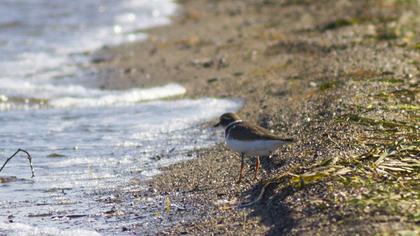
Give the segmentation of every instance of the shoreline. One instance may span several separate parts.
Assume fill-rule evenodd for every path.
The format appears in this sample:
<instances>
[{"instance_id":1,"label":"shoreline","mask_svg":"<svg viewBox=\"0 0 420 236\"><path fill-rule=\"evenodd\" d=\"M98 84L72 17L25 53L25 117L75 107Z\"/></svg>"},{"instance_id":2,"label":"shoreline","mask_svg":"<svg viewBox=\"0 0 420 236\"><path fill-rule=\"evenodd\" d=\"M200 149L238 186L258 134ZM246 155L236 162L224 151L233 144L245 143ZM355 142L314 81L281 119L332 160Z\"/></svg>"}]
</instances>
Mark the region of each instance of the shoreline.
<instances>
[{"instance_id":1,"label":"shoreline","mask_svg":"<svg viewBox=\"0 0 420 236\"><path fill-rule=\"evenodd\" d=\"M408 58L413 61L420 60L419 51L415 49L416 37L407 40L407 34L393 35L393 29L383 28L400 19L411 7L394 3L357 1L327 2L259 1L239 2L235 1L179 0L182 9L170 25L146 30L150 37L147 41L127 44L114 48L100 50L97 54L112 55L111 60L93 65L103 77L100 87L110 89L156 86L171 82L179 83L187 89L186 97L244 98L245 104L238 114L243 118L259 124L281 135L294 137L298 142L279 149L273 159L262 159L263 170L259 180L252 180L251 172L255 159L248 158L244 181L239 185L235 184L239 171L239 157L220 144L213 148L197 150L194 159L163 168L163 172L146 183L148 190L121 193L122 200L137 197L154 196L163 199L163 210L154 222L163 224L152 231L167 234L203 234L207 233L240 234L353 234L396 233L403 231L416 232L415 219L402 211L415 210L418 199L415 195L403 206L385 197L377 203L371 203L369 212L363 200L370 201L378 190L363 180L366 176L382 184L384 180L358 167L359 157L372 152L370 143L379 144L386 150L390 144L382 142L383 137L373 131L377 125L384 125L378 120L385 114L393 118L395 129L406 130L396 120L411 124L411 110L385 110L384 106L412 106L416 113L416 89L420 69L416 63L407 63ZM387 102L374 95L378 90L388 94L394 88L413 90L414 98L408 101L391 98ZM134 233L145 231L142 223L121 230ZM242 204L257 199L262 190L264 194L259 201L247 207L237 207ZM383 201L401 211L390 212L383 209ZM363 165L370 166L371 160L365 160ZM389 77L400 82L389 83ZM380 109L369 109L373 104ZM416 180L416 176L408 176Z\"/></svg>"}]
</instances>

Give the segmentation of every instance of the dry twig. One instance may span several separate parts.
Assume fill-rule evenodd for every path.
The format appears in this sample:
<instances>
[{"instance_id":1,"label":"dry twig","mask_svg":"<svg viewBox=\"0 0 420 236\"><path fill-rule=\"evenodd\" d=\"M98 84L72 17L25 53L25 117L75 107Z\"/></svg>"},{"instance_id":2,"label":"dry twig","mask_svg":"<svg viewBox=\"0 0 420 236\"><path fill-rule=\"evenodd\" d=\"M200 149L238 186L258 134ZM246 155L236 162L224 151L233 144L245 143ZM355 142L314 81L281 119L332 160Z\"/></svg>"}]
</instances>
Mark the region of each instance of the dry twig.
<instances>
[{"instance_id":1,"label":"dry twig","mask_svg":"<svg viewBox=\"0 0 420 236\"><path fill-rule=\"evenodd\" d=\"M30 154L25 150L19 148L15 153L8 158L7 159L3 165L0 169L0 173L1 172L8 162L15 156L20 152L24 152L26 154L29 161L29 163L31 170L32 176L31 176L32 178L35 177L32 163L32 158Z\"/></svg>"}]
</instances>

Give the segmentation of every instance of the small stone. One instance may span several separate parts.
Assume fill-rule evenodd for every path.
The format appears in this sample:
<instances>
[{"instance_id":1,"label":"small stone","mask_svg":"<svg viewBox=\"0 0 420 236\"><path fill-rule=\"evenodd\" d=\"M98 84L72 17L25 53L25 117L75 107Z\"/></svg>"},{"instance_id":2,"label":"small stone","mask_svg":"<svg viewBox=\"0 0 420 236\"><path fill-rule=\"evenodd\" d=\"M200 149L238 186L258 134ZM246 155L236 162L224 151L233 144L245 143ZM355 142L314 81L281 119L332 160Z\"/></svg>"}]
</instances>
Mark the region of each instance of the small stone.
<instances>
[{"instance_id":1,"label":"small stone","mask_svg":"<svg viewBox=\"0 0 420 236\"><path fill-rule=\"evenodd\" d=\"M218 63L217 65L218 69L228 67L229 65L229 64L226 57L221 57L220 59L219 57Z\"/></svg>"},{"instance_id":2,"label":"small stone","mask_svg":"<svg viewBox=\"0 0 420 236\"><path fill-rule=\"evenodd\" d=\"M135 72L135 68L128 68L124 69L123 73L124 71L124 74L133 74L131 73Z\"/></svg>"},{"instance_id":3,"label":"small stone","mask_svg":"<svg viewBox=\"0 0 420 236\"><path fill-rule=\"evenodd\" d=\"M217 81L221 79L218 77L214 77L207 80L208 83L212 83Z\"/></svg>"},{"instance_id":4,"label":"small stone","mask_svg":"<svg viewBox=\"0 0 420 236\"><path fill-rule=\"evenodd\" d=\"M112 60L112 57L111 56L99 55L95 55L97 56L93 56L90 61L91 61L91 63L97 64L105 62Z\"/></svg>"},{"instance_id":5,"label":"small stone","mask_svg":"<svg viewBox=\"0 0 420 236\"><path fill-rule=\"evenodd\" d=\"M390 71L383 71L382 74L382 75L386 76L384 75L394 75L394 72Z\"/></svg>"},{"instance_id":6,"label":"small stone","mask_svg":"<svg viewBox=\"0 0 420 236\"><path fill-rule=\"evenodd\" d=\"M195 65L201 66L207 68L211 67L212 65L213 67L213 60L210 58L204 58L200 59L196 59L192 61L192 64Z\"/></svg>"}]
</instances>

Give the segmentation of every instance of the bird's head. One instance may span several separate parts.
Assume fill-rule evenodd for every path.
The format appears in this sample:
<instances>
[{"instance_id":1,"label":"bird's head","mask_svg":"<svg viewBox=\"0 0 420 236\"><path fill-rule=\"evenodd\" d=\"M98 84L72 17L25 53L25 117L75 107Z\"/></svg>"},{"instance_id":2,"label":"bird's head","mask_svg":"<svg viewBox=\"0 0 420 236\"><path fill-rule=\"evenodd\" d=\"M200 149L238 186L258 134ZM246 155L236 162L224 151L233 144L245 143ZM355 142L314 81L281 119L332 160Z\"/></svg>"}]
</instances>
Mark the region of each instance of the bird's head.
<instances>
[{"instance_id":1,"label":"bird's head","mask_svg":"<svg viewBox=\"0 0 420 236\"><path fill-rule=\"evenodd\" d=\"M220 125L223 127L225 127L232 123L233 122L240 120L239 116L234 113L226 113L222 115L221 115L219 119L219 122L213 127L216 127Z\"/></svg>"}]
</instances>

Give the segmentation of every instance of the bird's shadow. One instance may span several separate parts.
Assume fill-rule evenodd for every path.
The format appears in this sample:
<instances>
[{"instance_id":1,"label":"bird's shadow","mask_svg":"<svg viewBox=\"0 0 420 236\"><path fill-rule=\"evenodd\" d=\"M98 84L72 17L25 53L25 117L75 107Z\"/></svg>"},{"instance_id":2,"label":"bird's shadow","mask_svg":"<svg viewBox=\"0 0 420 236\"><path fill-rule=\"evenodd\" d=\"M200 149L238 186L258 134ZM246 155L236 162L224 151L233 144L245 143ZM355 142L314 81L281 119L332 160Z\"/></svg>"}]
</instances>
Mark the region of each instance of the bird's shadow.
<instances>
[{"instance_id":1,"label":"bird's shadow","mask_svg":"<svg viewBox=\"0 0 420 236\"><path fill-rule=\"evenodd\" d=\"M280 160L274 157L264 156L266 157L261 157L260 160L261 168L266 172L269 174L272 172L285 164L285 160L281 159Z\"/></svg>"},{"instance_id":2,"label":"bird's shadow","mask_svg":"<svg viewBox=\"0 0 420 236\"><path fill-rule=\"evenodd\" d=\"M291 209L284 201L285 198L293 193L294 189L290 187L284 187L279 190L279 184L274 182L267 184L263 181L256 183L253 188L243 193L243 196L252 201L257 200L257 201L250 204L244 204L239 207L243 208L247 208L252 210L250 217L260 217L261 223L271 228L266 235L284 235L289 233L296 223L291 214ZM271 158L267 157L260 158L261 166L266 172L267 175L285 164L285 160L279 159L274 157Z\"/></svg>"},{"instance_id":3,"label":"bird's shadow","mask_svg":"<svg viewBox=\"0 0 420 236\"><path fill-rule=\"evenodd\" d=\"M259 183L252 188L248 191L244 192L244 195L248 195L250 199L257 199L260 195L264 188L263 196L256 202L252 204L240 206L242 208L247 208L253 210L250 214L251 217L257 217L261 219L261 223L269 227L271 229L265 235L283 235L288 234L291 230L296 224L296 222L291 215L291 209L284 201L285 198L293 193L293 188L287 187L281 189L277 189L277 184L273 183L264 187L264 184Z\"/></svg>"}]
</instances>

